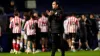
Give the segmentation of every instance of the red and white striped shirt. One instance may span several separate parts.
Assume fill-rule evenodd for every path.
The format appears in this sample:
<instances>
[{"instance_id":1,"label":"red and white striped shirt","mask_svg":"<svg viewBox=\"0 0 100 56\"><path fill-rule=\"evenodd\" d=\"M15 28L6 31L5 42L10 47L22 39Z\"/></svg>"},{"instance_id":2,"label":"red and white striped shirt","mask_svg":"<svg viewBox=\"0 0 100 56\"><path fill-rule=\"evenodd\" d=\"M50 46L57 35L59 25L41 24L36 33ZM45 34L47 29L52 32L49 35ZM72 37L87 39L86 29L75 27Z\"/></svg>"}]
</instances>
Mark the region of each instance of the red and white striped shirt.
<instances>
[{"instance_id":1,"label":"red and white striped shirt","mask_svg":"<svg viewBox=\"0 0 100 56\"><path fill-rule=\"evenodd\" d=\"M69 33L76 33L79 26L79 21L76 17L72 16L67 18L67 23L63 23L66 24L67 30Z\"/></svg>"},{"instance_id":2,"label":"red and white striped shirt","mask_svg":"<svg viewBox=\"0 0 100 56\"><path fill-rule=\"evenodd\" d=\"M12 32L15 33L21 33L21 18L20 18L17 16L15 16L15 17L11 19L10 23L9 28L12 28Z\"/></svg>"},{"instance_id":3,"label":"red and white striped shirt","mask_svg":"<svg viewBox=\"0 0 100 56\"><path fill-rule=\"evenodd\" d=\"M36 33L36 26L37 20L29 19L31 20L26 21L24 28L25 31L26 29L26 34L29 35L35 35Z\"/></svg>"},{"instance_id":4,"label":"red and white striped shirt","mask_svg":"<svg viewBox=\"0 0 100 56\"><path fill-rule=\"evenodd\" d=\"M38 20L38 27L40 28L41 32L48 32L48 18L43 16Z\"/></svg>"}]
</instances>

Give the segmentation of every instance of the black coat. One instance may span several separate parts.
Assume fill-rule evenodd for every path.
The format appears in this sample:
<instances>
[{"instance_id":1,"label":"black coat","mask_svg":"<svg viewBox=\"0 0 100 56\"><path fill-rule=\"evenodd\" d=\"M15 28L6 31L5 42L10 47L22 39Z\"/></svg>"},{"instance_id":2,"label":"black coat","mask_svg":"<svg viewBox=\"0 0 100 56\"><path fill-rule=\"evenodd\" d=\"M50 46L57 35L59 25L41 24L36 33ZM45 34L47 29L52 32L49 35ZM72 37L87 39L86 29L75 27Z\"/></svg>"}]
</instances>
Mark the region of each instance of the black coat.
<instances>
[{"instance_id":1,"label":"black coat","mask_svg":"<svg viewBox=\"0 0 100 56\"><path fill-rule=\"evenodd\" d=\"M87 37L87 35L91 33L92 34L90 26L91 26L91 24L90 20L86 19L88 20L85 21L81 19L79 22L80 24L80 33L81 37Z\"/></svg>"},{"instance_id":2,"label":"black coat","mask_svg":"<svg viewBox=\"0 0 100 56\"><path fill-rule=\"evenodd\" d=\"M97 34L98 32L98 27L96 21L97 23L96 19L90 19L91 23L92 23L91 28L91 29L93 33L93 34Z\"/></svg>"},{"instance_id":3,"label":"black coat","mask_svg":"<svg viewBox=\"0 0 100 56\"><path fill-rule=\"evenodd\" d=\"M53 9L51 10L55 13L53 15L49 16L49 20L50 24L51 33L63 33L63 20L64 20L62 16L63 16L63 12L62 12L61 8L57 8L59 9Z\"/></svg>"}]
</instances>

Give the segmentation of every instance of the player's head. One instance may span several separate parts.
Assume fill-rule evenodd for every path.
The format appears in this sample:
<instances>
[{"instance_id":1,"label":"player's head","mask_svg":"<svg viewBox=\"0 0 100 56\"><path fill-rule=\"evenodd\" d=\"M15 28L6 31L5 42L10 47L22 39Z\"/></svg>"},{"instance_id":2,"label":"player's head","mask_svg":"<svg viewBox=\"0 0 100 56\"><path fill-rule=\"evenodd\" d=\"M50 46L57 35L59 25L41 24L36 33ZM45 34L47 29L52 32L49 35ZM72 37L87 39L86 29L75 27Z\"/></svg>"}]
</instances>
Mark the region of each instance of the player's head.
<instances>
[{"instance_id":1,"label":"player's head","mask_svg":"<svg viewBox=\"0 0 100 56\"><path fill-rule=\"evenodd\" d=\"M83 20L86 19L86 15L84 14L82 14L81 17Z\"/></svg>"},{"instance_id":2,"label":"player's head","mask_svg":"<svg viewBox=\"0 0 100 56\"><path fill-rule=\"evenodd\" d=\"M59 5L60 4L56 1L53 1L52 3L52 7L53 9L57 9Z\"/></svg>"},{"instance_id":3,"label":"player's head","mask_svg":"<svg viewBox=\"0 0 100 56\"><path fill-rule=\"evenodd\" d=\"M18 11L15 11L14 14L14 16L19 16L20 15Z\"/></svg>"},{"instance_id":4,"label":"player's head","mask_svg":"<svg viewBox=\"0 0 100 56\"><path fill-rule=\"evenodd\" d=\"M73 12L72 11L71 16L76 16L76 14L77 13Z\"/></svg>"},{"instance_id":5,"label":"player's head","mask_svg":"<svg viewBox=\"0 0 100 56\"><path fill-rule=\"evenodd\" d=\"M38 17L38 13L36 12L34 12L33 15L34 17Z\"/></svg>"},{"instance_id":6,"label":"player's head","mask_svg":"<svg viewBox=\"0 0 100 56\"><path fill-rule=\"evenodd\" d=\"M42 11L41 16L46 16L46 14L47 13L43 12Z\"/></svg>"},{"instance_id":7,"label":"player's head","mask_svg":"<svg viewBox=\"0 0 100 56\"><path fill-rule=\"evenodd\" d=\"M15 4L16 3L12 0L10 3L11 6L14 6Z\"/></svg>"},{"instance_id":8,"label":"player's head","mask_svg":"<svg viewBox=\"0 0 100 56\"><path fill-rule=\"evenodd\" d=\"M94 14L91 14L89 15L91 20L92 19L94 18Z\"/></svg>"},{"instance_id":9,"label":"player's head","mask_svg":"<svg viewBox=\"0 0 100 56\"><path fill-rule=\"evenodd\" d=\"M23 18L26 19L27 15L27 12L24 12L23 14Z\"/></svg>"}]
</instances>

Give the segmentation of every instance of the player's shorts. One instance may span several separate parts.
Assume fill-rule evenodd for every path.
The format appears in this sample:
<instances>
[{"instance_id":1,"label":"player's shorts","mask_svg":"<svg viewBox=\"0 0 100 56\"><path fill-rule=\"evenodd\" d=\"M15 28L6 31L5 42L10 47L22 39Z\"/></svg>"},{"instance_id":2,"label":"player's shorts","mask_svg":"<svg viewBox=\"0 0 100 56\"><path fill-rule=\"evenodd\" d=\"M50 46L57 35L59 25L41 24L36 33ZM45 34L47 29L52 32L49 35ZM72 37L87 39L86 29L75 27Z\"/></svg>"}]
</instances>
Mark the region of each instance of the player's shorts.
<instances>
[{"instance_id":1,"label":"player's shorts","mask_svg":"<svg viewBox=\"0 0 100 56\"><path fill-rule=\"evenodd\" d=\"M67 39L65 40L70 39L69 36L69 34L65 34L65 39Z\"/></svg>"},{"instance_id":2,"label":"player's shorts","mask_svg":"<svg viewBox=\"0 0 100 56\"><path fill-rule=\"evenodd\" d=\"M27 40L30 41L35 42L36 40L36 35L28 35Z\"/></svg>"},{"instance_id":3,"label":"player's shorts","mask_svg":"<svg viewBox=\"0 0 100 56\"><path fill-rule=\"evenodd\" d=\"M27 36L28 35L24 34L24 39L27 40Z\"/></svg>"},{"instance_id":4,"label":"player's shorts","mask_svg":"<svg viewBox=\"0 0 100 56\"><path fill-rule=\"evenodd\" d=\"M48 36L48 32L41 32L40 35L41 38L47 38Z\"/></svg>"},{"instance_id":5,"label":"player's shorts","mask_svg":"<svg viewBox=\"0 0 100 56\"><path fill-rule=\"evenodd\" d=\"M21 33L13 33L13 39L20 39L21 35Z\"/></svg>"},{"instance_id":6,"label":"player's shorts","mask_svg":"<svg viewBox=\"0 0 100 56\"><path fill-rule=\"evenodd\" d=\"M69 39L75 38L76 37L76 33L69 33L69 37L68 35Z\"/></svg>"},{"instance_id":7,"label":"player's shorts","mask_svg":"<svg viewBox=\"0 0 100 56\"><path fill-rule=\"evenodd\" d=\"M25 39L26 41L27 39L27 34L26 36L25 31L21 31L21 38Z\"/></svg>"}]
</instances>

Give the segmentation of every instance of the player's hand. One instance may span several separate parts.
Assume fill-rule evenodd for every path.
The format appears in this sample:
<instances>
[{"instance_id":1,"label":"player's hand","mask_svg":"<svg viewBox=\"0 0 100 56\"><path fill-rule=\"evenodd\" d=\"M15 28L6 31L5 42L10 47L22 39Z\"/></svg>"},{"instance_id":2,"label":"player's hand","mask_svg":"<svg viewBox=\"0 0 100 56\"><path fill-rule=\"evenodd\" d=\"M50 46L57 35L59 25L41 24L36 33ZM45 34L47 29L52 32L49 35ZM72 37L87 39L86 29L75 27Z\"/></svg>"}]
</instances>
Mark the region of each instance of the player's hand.
<instances>
[{"instance_id":1,"label":"player's hand","mask_svg":"<svg viewBox=\"0 0 100 56\"><path fill-rule=\"evenodd\" d=\"M14 17L10 17L10 22L13 18Z\"/></svg>"},{"instance_id":2,"label":"player's hand","mask_svg":"<svg viewBox=\"0 0 100 56\"><path fill-rule=\"evenodd\" d=\"M49 16L54 14L53 10L52 12L51 10L48 14Z\"/></svg>"}]
</instances>

